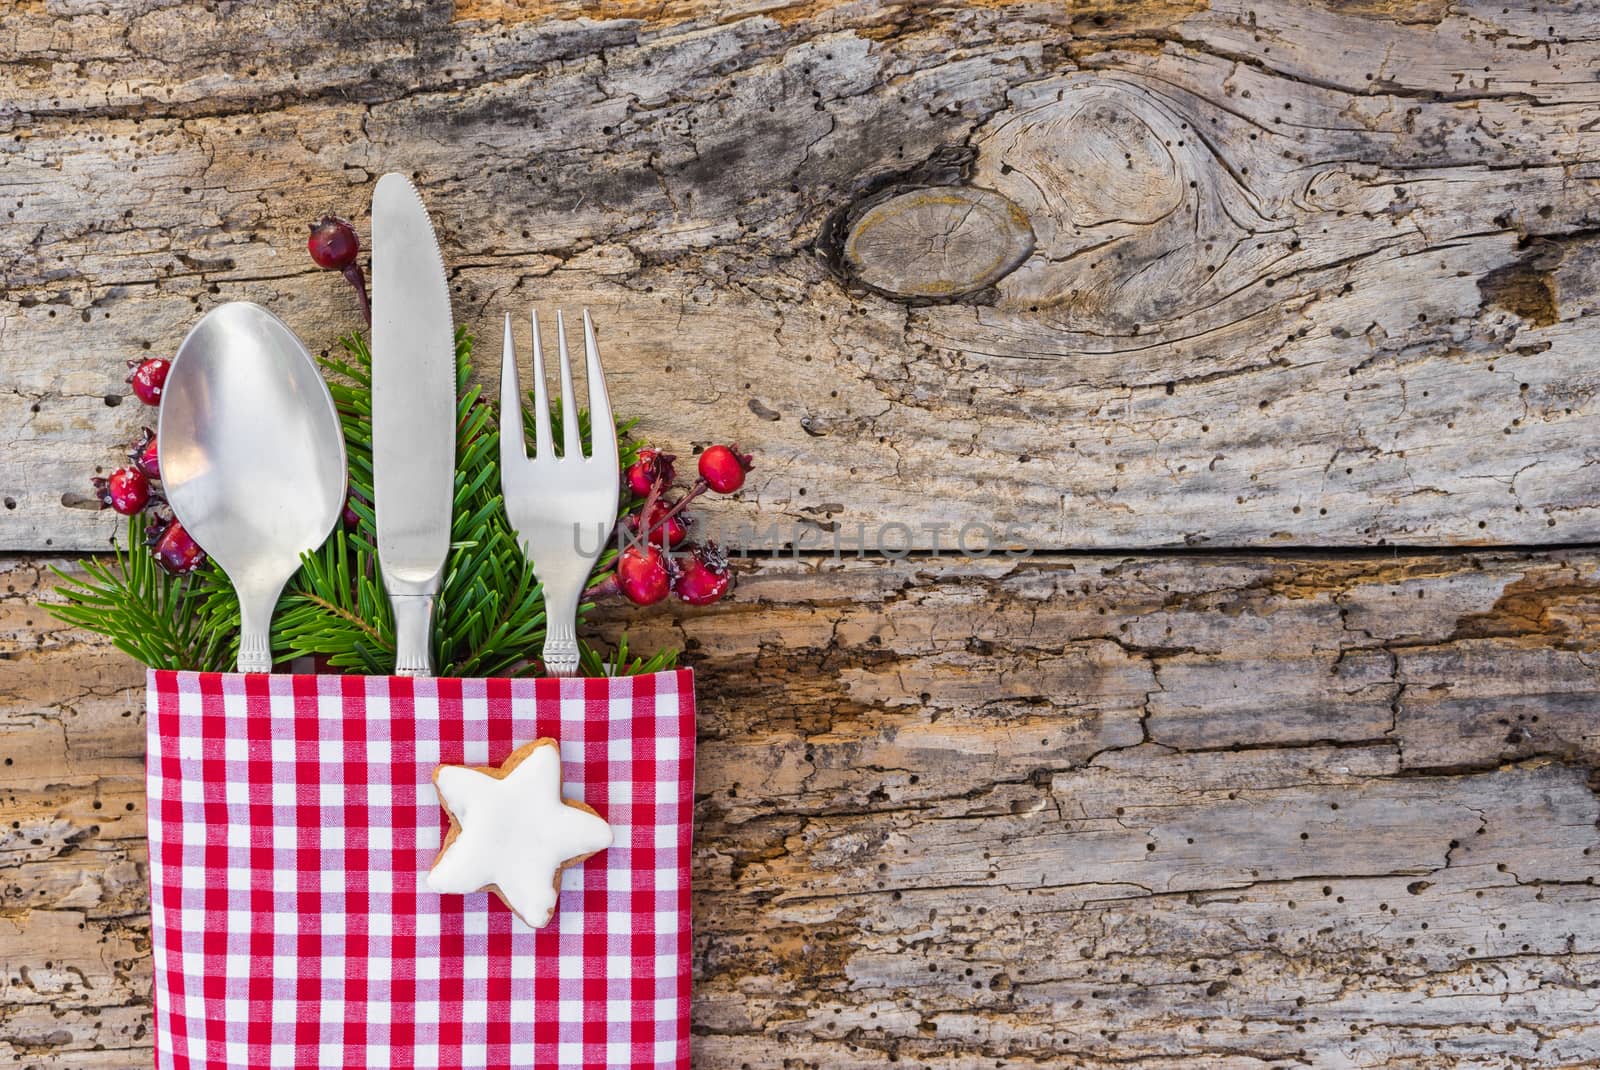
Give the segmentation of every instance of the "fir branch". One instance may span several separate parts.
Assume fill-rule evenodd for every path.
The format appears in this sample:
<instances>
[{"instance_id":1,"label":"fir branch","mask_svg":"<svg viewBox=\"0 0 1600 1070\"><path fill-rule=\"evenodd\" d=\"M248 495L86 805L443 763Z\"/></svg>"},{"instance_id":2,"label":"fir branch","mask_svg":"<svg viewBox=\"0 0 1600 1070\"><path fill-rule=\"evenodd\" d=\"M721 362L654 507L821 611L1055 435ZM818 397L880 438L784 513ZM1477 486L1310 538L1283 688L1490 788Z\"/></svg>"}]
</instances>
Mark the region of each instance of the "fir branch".
<instances>
[{"instance_id":1,"label":"fir branch","mask_svg":"<svg viewBox=\"0 0 1600 1070\"><path fill-rule=\"evenodd\" d=\"M236 600L225 580L213 566L186 576L170 576L144 547L148 521L142 513L129 518L123 542L115 544L111 563L90 559L81 563L81 577L51 566L63 582L58 589L66 603L49 607L52 615L64 622L106 635L119 650L155 669L226 669L237 659L239 619Z\"/></svg>"},{"instance_id":2,"label":"fir branch","mask_svg":"<svg viewBox=\"0 0 1600 1070\"><path fill-rule=\"evenodd\" d=\"M506 517L500 492L498 414L470 381L472 336L457 330L457 452L451 520L451 545L432 635L435 667L441 676L529 675L536 672L546 626L542 591ZM392 672L394 652L393 620L377 566L372 458L371 355L364 337L354 333L341 339L342 355L321 357L344 434L349 467L350 508L357 518L353 531L339 525L322 547L304 556L273 616L272 649L277 664L308 656L333 669L378 675ZM129 517L125 545L117 547L112 561L85 560L81 577L60 572L65 603L51 608L59 620L107 635L120 650L155 668L229 670L237 659L239 618L237 598L225 574L209 560L185 578L169 576L145 549L146 517ZM649 658L629 657L625 639L616 654L605 658L585 646L579 670L591 675L652 672L676 663L676 651L663 651ZM619 447L624 468L636 460L640 444L630 436L636 420L618 421ZM592 585L603 581L617 553L612 545L599 560ZM584 438L589 435L587 411L576 413ZM561 439L560 412L555 412L553 434ZM580 606L580 622L592 604Z\"/></svg>"}]
</instances>

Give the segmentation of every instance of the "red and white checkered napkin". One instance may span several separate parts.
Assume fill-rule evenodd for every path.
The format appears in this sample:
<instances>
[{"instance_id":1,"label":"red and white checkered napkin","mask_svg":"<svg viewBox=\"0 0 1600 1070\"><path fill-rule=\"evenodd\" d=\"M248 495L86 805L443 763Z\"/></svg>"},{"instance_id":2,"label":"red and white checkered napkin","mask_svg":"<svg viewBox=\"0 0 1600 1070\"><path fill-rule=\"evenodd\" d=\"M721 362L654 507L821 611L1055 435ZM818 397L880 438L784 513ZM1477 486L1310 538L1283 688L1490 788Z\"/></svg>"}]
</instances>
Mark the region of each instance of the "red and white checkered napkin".
<instances>
[{"instance_id":1,"label":"red and white checkered napkin","mask_svg":"<svg viewBox=\"0 0 1600 1070\"><path fill-rule=\"evenodd\" d=\"M688 1066L690 854L694 728L692 675L688 670L625 678L522 681L151 672L148 679L148 792L157 1065L162 1068L363 1067L684 1067ZM430 780L438 763L497 765L518 745L543 736L560 739L566 795L594 807L613 825L614 846L563 873L557 916L540 931L528 929L492 895L440 896L424 885L447 824Z\"/></svg>"}]
</instances>

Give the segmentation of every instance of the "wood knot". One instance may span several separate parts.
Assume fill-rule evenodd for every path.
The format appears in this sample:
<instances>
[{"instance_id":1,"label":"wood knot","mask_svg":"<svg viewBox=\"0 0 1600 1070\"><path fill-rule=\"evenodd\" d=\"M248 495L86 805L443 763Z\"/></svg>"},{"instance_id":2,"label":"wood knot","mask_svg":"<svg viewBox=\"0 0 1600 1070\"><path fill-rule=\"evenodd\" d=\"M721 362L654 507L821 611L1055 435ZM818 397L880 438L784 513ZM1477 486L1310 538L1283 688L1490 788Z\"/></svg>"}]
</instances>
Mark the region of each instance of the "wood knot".
<instances>
[{"instance_id":1,"label":"wood knot","mask_svg":"<svg viewBox=\"0 0 1600 1070\"><path fill-rule=\"evenodd\" d=\"M844 236L839 266L850 279L887 296L935 301L953 299L985 290L1021 265L1034 250L1034 234L1028 218L1017 205L993 190L955 186L939 186L909 190L867 203L856 213Z\"/></svg>"}]
</instances>

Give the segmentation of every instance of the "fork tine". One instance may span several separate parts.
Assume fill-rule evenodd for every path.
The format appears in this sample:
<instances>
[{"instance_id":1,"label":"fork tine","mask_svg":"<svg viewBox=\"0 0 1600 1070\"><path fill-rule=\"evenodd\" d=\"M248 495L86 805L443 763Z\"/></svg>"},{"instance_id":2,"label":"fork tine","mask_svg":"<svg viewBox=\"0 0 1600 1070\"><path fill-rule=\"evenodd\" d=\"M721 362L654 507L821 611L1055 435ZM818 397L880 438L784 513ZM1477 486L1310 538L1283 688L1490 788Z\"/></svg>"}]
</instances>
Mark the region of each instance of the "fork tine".
<instances>
[{"instance_id":1,"label":"fork tine","mask_svg":"<svg viewBox=\"0 0 1600 1070\"><path fill-rule=\"evenodd\" d=\"M538 460L554 460L548 393L546 383L539 322L536 310L530 310L533 333L533 372L535 397L534 410L536 429L535 455Z\"/></svg>"},{"instance_id":2,"label":"fork tine","mask_svg":"<svg viewBox=\"0 0 1600 1070\"><path fill-rule=\"evenodd\" d=\"M564 435L563 458L576 460L582 456L581 438L579 424L579 411L575 399L571 365L562 312L558 310L557 315L559 356L560 400Z\"/></svg>"},{"instance_id":3,"label":"fork tine","mask_svg":"<svg viewBox=\"0 0 1600 1070\"><path fill-rule=\"evenodd\" d=\"M591 458L599 460L609 459L614 468L617 464L618 447L613 417L591 317L588 308L583 309L583 318L587 377L591 423Z\"/></svg>"},{"instance_id":4,"label":"fork tine","mask_svg":"<svg viewBox=\"0 0 1600 1070\"><path fill-rule=\"evenodd\" d=\"M500 460L502 472L506 471L512 461L527 459L520 386L512 327L511 315L507 312L504 326L502 368L500 387Z\"/></svg>"}]
</instances>

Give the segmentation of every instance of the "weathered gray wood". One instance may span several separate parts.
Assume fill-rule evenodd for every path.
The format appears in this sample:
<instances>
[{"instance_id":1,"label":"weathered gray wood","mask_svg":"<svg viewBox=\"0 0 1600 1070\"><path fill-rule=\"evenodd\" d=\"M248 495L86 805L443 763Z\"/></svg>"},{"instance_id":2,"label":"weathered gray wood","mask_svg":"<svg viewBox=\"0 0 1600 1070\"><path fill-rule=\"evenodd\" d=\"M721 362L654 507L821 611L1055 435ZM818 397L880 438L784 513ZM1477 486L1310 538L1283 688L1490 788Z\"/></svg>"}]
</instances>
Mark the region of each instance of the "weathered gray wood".
<instances>
[{"instance_id":1,"label":"weathered gray wood","mask_svg":"<svg viewBox=\"0 0 1600 1070\"><path fill-rule=\"evenodd\" d=\"M731 520L829 527L904 521L927 547L932 525L981 521L1046 546L1573 542L1600 536L1591 442L1597 429L1595 66L1600 63L1593 5L1176 3L1086 6L869 4L600 6L601 21L551 19L570 5L466 2L423 0L376 6L349 0L91 5L59 0L14 7L0 33L0 351L0 546L57 549L104 546L110 520L65 504L148 416L117 397L125 357L169 352L202 309L230 297L264 301L320 348L355 322L339 280L311 270L300 249L304 222L330 208L362 218L373 178L388 167L414 172L436 213L455 278L458 318L484 334L506 308L588 304L598 313L616 402L671 447L735 437L762 463ZM1024 263L968 298L936 304L869 291L836 274L852 211L885 189L987 189L1020 207L1037 244ZM906 263L903 294L948 285L931 261ZM935 242L949 221L919 215Z\"/></svg>"},{"instance_id":2,"label":"weathered gray wood","mask_svg":"<svg viewBox=\"0 0 1600 1070\"><path fill-rule=\"evenodd\" d=\"M746 573L733 599L713 610L612 614L636 644L683 643L699 674L701 717L697 778L695 1045L697 1066L1030 1066L1589 1066L1600 1047L1600 834L1592 771L1600 760L1600 678L1596 674L1600 557L1586 552L1341 558L1061 557L1017 562L768 562ZM50 586L37 559L12 559L1 574L0 759L10 761L0 814L1 1049L23 1065L122 1067L148 1059L139 671L96 640L50 624L40 611Z\"/></svg>"},{"instance_id":3,"label":"weathered gray wood","mask_svg":"<svg viewBox=\"0 0 1600 1070\"><path fill-rule=\"evenodd\" d=\"M975 520L1049 547L1238 545L1256 554L766 562L719 608L612 615L637 646L684 645L701 678L696 877L696 1052L700 1066L1582 1067L1600 1052L1597 908L1600 562L1592 551L1473 554L1468 544L1593 541L1600 253L1593 4L1196 4L548 3L543 0L271 0L261 3L23 1L0 24L0 548L100 547L110 520L69 504L149 414L120 397L123 359L170 350L204 307L237 296L266 302L321 348L356 321L343 285L304 261L303 222L330 209L361 218L376 174L413 171L436 211L457 286L457 318L486 335L505 308L593 306L617 403L674 449L732 437L759 454L745 498L706 517L758 525L790 520L853 544L859 524L906 523L924 547ZM145 1066L150 1045L139 672L105 645L46 618L44 559L19 557L0 575L0 1053L22 1067ZM945 192L1022 213L1033 247L1015 266L945 211L909 211L862 243L873 208L924 204ZM1269 556L1273 545L1387 542L1454 546L1448 554Z\"/></svg>"}]
</instances>

